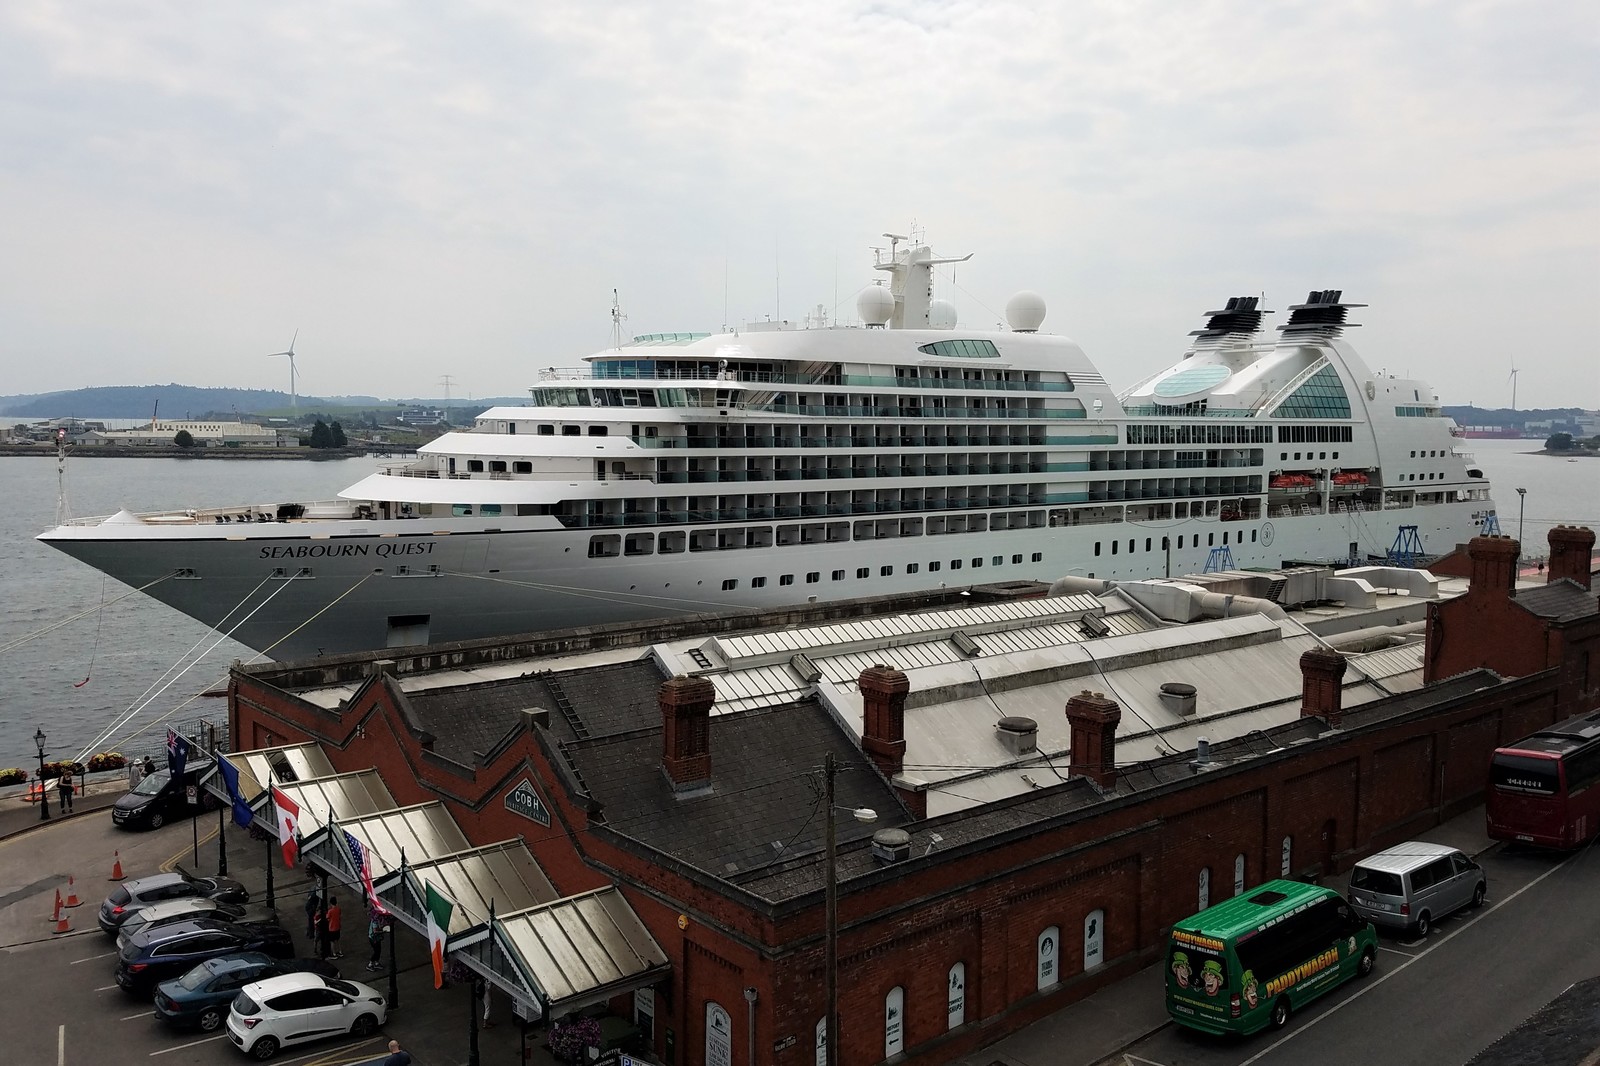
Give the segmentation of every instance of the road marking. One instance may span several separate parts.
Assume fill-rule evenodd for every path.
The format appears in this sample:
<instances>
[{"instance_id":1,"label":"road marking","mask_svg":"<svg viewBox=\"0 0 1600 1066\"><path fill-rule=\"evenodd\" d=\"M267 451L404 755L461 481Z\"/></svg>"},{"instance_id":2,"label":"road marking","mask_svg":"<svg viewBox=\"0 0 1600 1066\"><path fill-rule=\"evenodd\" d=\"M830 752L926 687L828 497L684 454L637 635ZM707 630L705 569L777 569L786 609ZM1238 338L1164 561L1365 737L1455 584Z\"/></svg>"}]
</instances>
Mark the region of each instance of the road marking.
<instances>
[{"instance_id":1,"label":"road marking","mask_svg":"<svg viewBox=\"0 0 1600 1066\"><path fill-rule=\"evenodd\" d=\"M199 837L197 841L191 841L191 845L187 845L163 861L158 867L160 871L168 873L173 872L183 861L187 857L193 859L195 852L199 846L207 844L215 838L218 831L214 826L208 833Z\"/></svg>"},{"instance_id":2,"label":"road marking","mask_svg":"<svg viewBox=\"0 0 1600 1066\"><path fill-rule=\"evenodd\" d=\"M1163 1064L1127 1053L1123 1053L1124 1066L1133 1066L1133 1064L1139 1064L1139 1066L1165 1066Z\"/></svg>"},{"instance_id":3,"label":"road marking","mask_svg":"<svg viewBox=\"0 0 1600 1066\"><path fill-rule=\"evenodd\" d=\"M152 1011L146 1010L133 1015L126 1016L117 1020L122 1021L126 1021L144 1018L150 1018L152 1015Z\"/></svg>"},{"instance_id":4,"label":"road marking","mask_svg":"<svg viewBox=\"0 0 1600 1066\"><path fill-rule=\"evenodd\" d=\"M1361 989L1285 1035L1255 1055L1241 1062L1238 1066L1249 1066L1363 996L1403 970L1443 945L1460 933L1474 927L1478 922L1465 922L1443 936L1433 939L1429 946L1406 961L1387 971L1375 981L1369 981ZM1555 873L1563 869L1574 856L1568 856L1558 864L1498 902L1479 912L1484 916L1505 906Z\"/></svg>"},{"instance_id":5,"label":"road marking","mask_svg":"<svg viewBox=\"0 0 1600 1066\"><path fill-rule=\"evenodd\" d=\"M119 988L118 984L113 984L108 986L103 986L93 989L93 991L98 992Z\"/></svg>"},{"instance_id":6,"label":"road marking","mask_svg":"<svg viewBox=\"0 0 1600 1066\"><path fill-rule=\"evenodd\" d=\"M58 1027L58 1051L57 1066L64 1066L65 1060L65 1025L63 1024Z\"/></svg>"},{"instance_id":7,"label":"road marking","mask_svg":"<svg viewBox=\"0 0 1600 1066\"><path fill-rule=\"evenodd\" d=\"M369 1053L356 1058L342 1058L359 1048L374 1042L383 1043L383 1038L380 1034L328 1051L313 1052L301 1056L297 1059L284 1060L280 1066L290 1066L295 1063L302 1063L306 1066L355 1066L373 1061L373 1057Z\"/></svg>"},{"instance_id":8,"label":"road marking","mask_svg":"<svg viewBox=\"0 0 1600 1066\"><path fill-rule=\"evenodd\" d=\"M1385 952L1397 954L1410 958L1416 957L1415 953L1407 951L1397 947L1392 947L1380 945L1379 950Z\"/></svg>"},{"instance_id":9,"label":"road marking","mask_svg":"<svg viewBox=\"0 0 1600 1066\"><path fill-rule=\"evenodd\" d=\"M100 954L73 961L69 965L76 965L87 962L114 956L118 954L116 951L111 951Z\"/></svg>"},{"instance_id":10,"label":"road marking","mask_svg":"<svg viewBox=\"0 0 1600 1066\"><path fill-rule=\"evenodd\" d=\"M228 1034L224 1033L219 1035L163 1049L149 1053L149 1057L153 1057L166 1054L174 1051L183 1050L203 1045L203 1044L226 1038Z\"/></svg>"}]
</instances>

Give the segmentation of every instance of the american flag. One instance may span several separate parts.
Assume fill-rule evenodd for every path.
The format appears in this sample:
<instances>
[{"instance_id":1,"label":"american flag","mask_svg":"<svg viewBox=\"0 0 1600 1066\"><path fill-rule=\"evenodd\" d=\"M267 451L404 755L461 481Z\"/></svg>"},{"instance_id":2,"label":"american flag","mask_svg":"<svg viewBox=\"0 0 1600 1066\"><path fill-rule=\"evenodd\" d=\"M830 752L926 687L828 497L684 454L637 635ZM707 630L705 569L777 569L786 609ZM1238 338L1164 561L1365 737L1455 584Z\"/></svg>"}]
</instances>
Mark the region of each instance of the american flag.
<instances>
[{"instance_id":1,"label":"american flag","mask_svg":"<svg viewBox=\"0 0 1600 1066\"><path fill-rule=\"evenodd\" d=\"M372 876L369 849L360 841L347 831L342 831L347 849L354 867L359 874L367 900L372 910L380 916L388 913L379 899L375 890Z\"/></svg>"}]
</instances>

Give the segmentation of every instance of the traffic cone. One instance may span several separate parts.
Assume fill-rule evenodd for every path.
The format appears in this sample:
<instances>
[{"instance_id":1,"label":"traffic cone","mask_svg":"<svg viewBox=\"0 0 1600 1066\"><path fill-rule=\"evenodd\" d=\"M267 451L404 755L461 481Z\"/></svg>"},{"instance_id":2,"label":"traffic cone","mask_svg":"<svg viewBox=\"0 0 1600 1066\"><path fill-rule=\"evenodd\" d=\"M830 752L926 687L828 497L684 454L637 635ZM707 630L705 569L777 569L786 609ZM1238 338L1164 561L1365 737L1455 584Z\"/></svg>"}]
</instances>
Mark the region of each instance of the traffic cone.
<instances>
[{"instance_id":1,"label":"traffic cone","mask_svg":"<svg viewBox=\"0 0 1600 1066\"><path fill-rule=\"evenodd\" d=\"M56 923L60 922L62 909L62 900L59 888L55 894L55 898L53 911L49 921Z\"/></svg>"},{"instance_id":2,"label":"traffic cone","mask_svg":"<svg viewBox=\"0 0 1600 1066\"><path fill-rule=\"evenodd\" d=\"M68 895L63 905L68 908L74 908L80 906L82 901L77 897L75 889L75 882L73 876L69 873Z\"/></svg>"},{"instance_id":3,"label":"traffic cone","mask_svg":"<svg viewBox=\"0 0 1600 1066\"><path fill-rule=\"evenodd\" d=\"M53 930L53 935L57 935L70 932L71 928L69 917L65 912L61 912Z\"/></svg>"},{"instance_id":4,"label":"traffic cone","mask_svg":"<svg viewBox=\"0 0 1600 1066\"><path fill-rule=\"evenodd\" d=\"M120 881L124 879L124 875L120 861L120 855L119 851L114 851L114 864L112 873L109 880L114 881Z\"/></svg>"}]
</instances>

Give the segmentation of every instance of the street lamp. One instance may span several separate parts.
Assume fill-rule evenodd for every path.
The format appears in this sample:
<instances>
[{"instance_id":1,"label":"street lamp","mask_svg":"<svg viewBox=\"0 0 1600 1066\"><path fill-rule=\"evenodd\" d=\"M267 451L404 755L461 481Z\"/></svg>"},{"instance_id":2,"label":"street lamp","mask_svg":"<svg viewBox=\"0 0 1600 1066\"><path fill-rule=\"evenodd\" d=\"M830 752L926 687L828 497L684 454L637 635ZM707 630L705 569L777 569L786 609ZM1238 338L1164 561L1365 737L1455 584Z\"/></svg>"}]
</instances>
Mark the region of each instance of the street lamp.
<instances>
[{"instance_id":1,"label":"street lamp","mask_svg":"<svg viewBox=\"0 0 1600 1066\"><path fill-rule=\"evenodd\" d=\"M1518 529L1519 559L1520 559L1523 536L1523 519L1525 508L1526 488L1519 486L1516 490L1519 496L1519 520Z\"/></svg>"},{"instance_id":2,"label":"street lamp","mask_svg":"<svg viewBox=\"0 0 1600 1066\"><path fill-rule=\"evenodd\" d=\"M40 821L47 821L49 817L48 810L48 794L46 790L44 779L44 761L46 737L41 728L36 727L34 738L38 752L39 770L38 774L40 797Z\"/></svg>"},{"instance_id":3,"label":"street lamp","mask_svg":"<svg viewBox=\"0 0 1600 1066\"><path fill-rule=\"evenodd\" d=\"M827 807L825 893L825 975L826 997L825 1032L825 1061L828 1066L838 1066L837 975L837 945L838 927L837 904L837 838L835 814L837 810L849 810L856 820L865 823L875 822L877 815L872 808L840 808L835 806L835 778L839 770L832 753L827 753L824 765L825 794L824 801Z\"/></svg>"}]
</instances>

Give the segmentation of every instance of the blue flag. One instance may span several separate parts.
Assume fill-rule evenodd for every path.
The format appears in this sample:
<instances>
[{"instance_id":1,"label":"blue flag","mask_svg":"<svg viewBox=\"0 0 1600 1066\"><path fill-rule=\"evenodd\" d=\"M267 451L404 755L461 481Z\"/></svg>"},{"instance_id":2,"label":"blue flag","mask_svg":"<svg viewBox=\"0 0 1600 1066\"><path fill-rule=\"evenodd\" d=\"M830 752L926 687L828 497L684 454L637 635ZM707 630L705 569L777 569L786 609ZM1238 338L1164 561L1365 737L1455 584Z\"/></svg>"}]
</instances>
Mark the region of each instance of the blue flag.
<instances>
[{"instance_id":1,"label":"blue flag","mask_svg":"<svg viewBox=\"0 0 1600 1066\"><path fill-rule=\"evenodd\" d=\"M181 782L185 771L190 746L187 740L169 728L167 734L167 754L168 768L174 780Z\"/></svg>"},{"instance_id":2,"label":"blue flag","mask_svg":"<svg viewBox=\"0 0 1600 1066\"><path fill-rule=\"evenodd\" d=\"M219 771L231 800L234 821L242 828L248 828L253 822L253 813L249 805L241 795L237 768L224 756L218 751L216 757Z\"/></svg>"}]
</instances>

